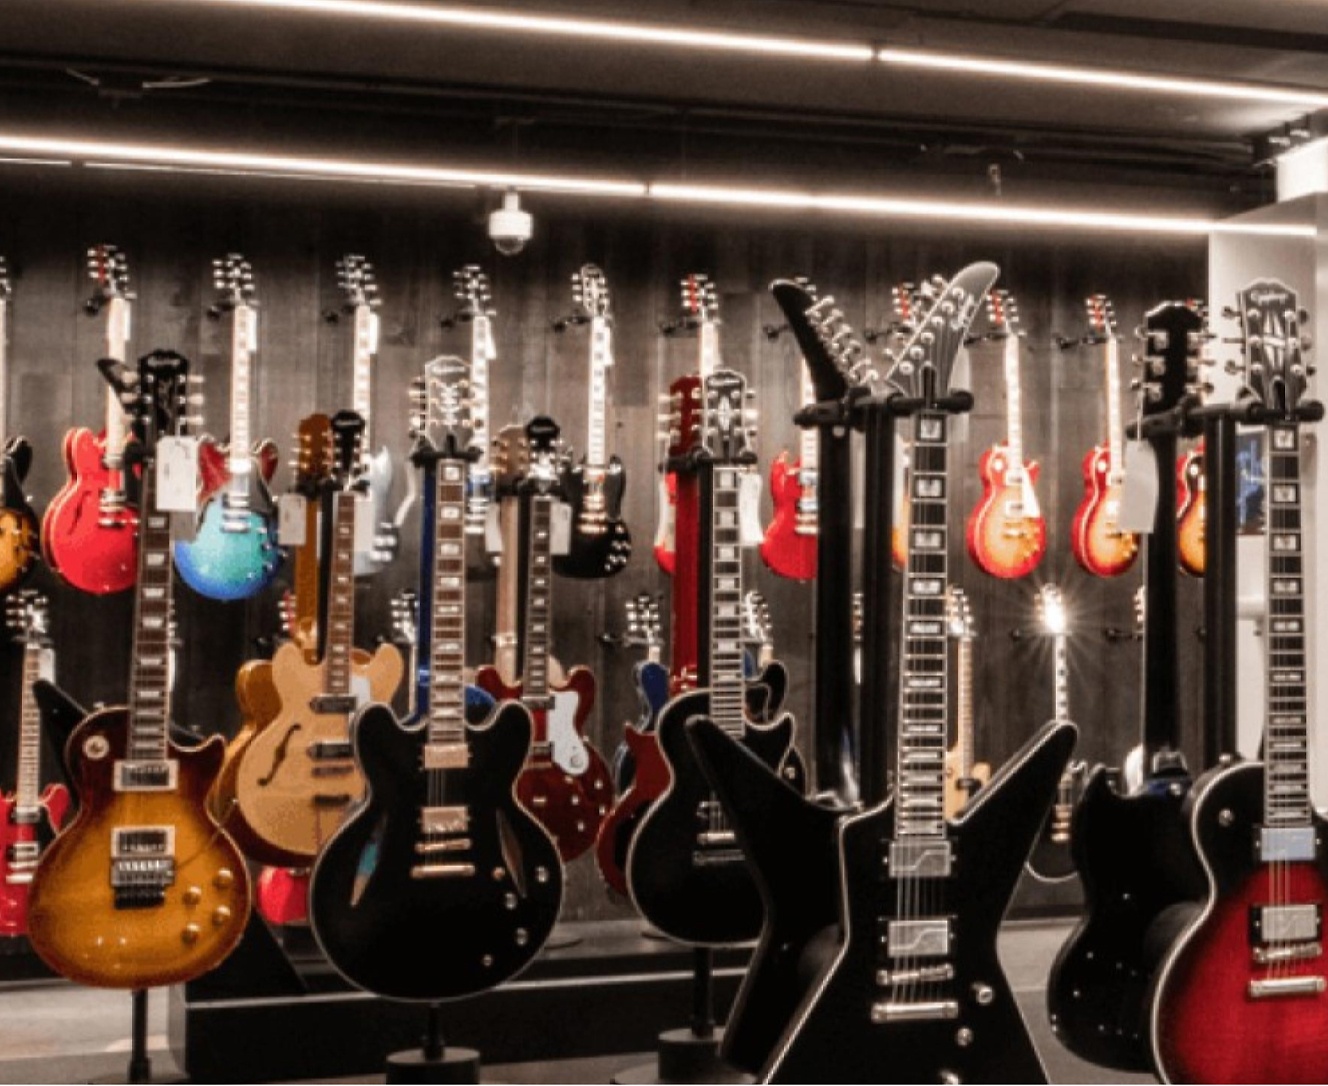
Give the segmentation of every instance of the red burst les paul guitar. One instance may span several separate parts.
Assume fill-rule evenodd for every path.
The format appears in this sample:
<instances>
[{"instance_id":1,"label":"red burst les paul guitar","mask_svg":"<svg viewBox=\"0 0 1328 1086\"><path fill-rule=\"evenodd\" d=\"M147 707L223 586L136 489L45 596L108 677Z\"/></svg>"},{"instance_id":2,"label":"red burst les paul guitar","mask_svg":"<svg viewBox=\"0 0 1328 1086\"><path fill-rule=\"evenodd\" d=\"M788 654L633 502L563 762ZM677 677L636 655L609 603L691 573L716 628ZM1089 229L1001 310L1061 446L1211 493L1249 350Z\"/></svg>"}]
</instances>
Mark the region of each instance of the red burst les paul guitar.
<instances>
[{"instance_id":1,"label":"red burst les paul guitar","mask_svg":"<svg viewBox=\"0 0 1328 1086\"><path fill-rule=\"evenodd\" d=\"M70 801L68 789L60 783L40 787L41 718L33 693L34 681L45 676L44 657L48 652L48 606L46 598L26 590L9 599L6 618L23 646L23 673L19 720L19 736L15 792L0 795L0 936L12 937L26 934L28 889L43 851L63 823Z\"/></svg>"},{"instance_id":2,"label":"red burst les paul guitar","mask_svg":"<svg viewBox=\"0 0 1328 1086\"><path fill-rule=\"evenodd\" d=\"M1319 1083L1328 1067L1328 965L1323 946L1323 915L1328 896L1327 826L1312 802L1309 777L1310 660L1307 654L1304 553L1311 553L1302 519L1301 422L1322 418L1322 405L1302 402L1307 375L1299 323L1306 319L1293 289L1267 278L1250 284L1238 295L1247 387L1261 403L1266 427L1266 535L1265 716L1263 760L1221 765L1195 786L1189 827L1207 878L1207 898L1200 913L1172 945L1159 970L1147 1018L1154 1067L1161 1081L1177 1083Z\"/></svg>"},{"instance_id":3,"label":"red burst les paul guitar","mask_svg":"<svg viewBox=\"0 0 1328 1086\"><path fill-rule=\"evenodd\" d=\"M1118 576L1133 566L1138 550L1137 536L1119 529L1118 520L1124 475L1118 344L1112 303L1105 295L1093 295L1086 301L1090 331L1084 343L1102 347L1106 377L1106 396L1108 411L1108 438L1106 443L1097 445L1085 456L1082 467L1085 494L1072 522L1072 553L1084 571L1102 577Z\"/></svg>"},{"instance_id":4,"label":"red burst les paul guitar","mask_svg":"<svg viewBox=\"0 0 1328 1086\"><path fill-rule=\"evenodd\" d=\"M988 294L987 307L991 326L985 338L1004 343L1003 358L1007 398L1007 440L984 452L978 464L984 493L968 519L966 535L969 556L984 572L997 577L1011 579L1025 576L1038 566L1046 550L1046 528L1034 489L1041 469L1037 462L1024 460L1021 428L1020 351L1022 335L1017 328L1018 316L1014 301L1008 291L998 290Z\"/></svg>"},{"instance_id":5,"label":"red burst les paul guitar","mask_svg":"<svg viewBox=\"0 0 1328 1086\"><path fill-rule=\"evenodd\" d=\"M107 594L126 590L135 582L137 563L138 509L128 499L124 450L129 437L124 410L114 390L106 390L105 424L101 435L81 427L68 432L63 446L69 479L49 504L42 521L41 540L44 558L69 584L88 593ZM130 298L125 256L113 246L101 245L89 250L88 267L97 291L85 305L89 312L106 314L105 357L124 362L130 335Z\"/></svg>"}]
</instances>

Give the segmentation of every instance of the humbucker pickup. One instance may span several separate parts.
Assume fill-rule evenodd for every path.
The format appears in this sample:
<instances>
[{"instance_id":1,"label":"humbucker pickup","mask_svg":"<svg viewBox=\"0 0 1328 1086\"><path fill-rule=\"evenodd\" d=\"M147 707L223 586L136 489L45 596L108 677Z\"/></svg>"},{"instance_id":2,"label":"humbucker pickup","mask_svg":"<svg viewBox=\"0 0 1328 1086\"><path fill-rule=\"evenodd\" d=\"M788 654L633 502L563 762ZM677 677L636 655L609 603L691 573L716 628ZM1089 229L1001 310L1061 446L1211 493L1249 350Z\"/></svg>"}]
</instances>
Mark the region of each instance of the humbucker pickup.
<instances>
[{"instance_id":1,"label":"humbucker pickup","mask_svg":"<svg viewBox=\"0 0 1328 1086\"><path fill-rule=\"evenodd\" d=\"M1281 862L1312 862L1317 855L1316 829L1312 826L1301 826L1279 827L1261 826L1259 830L1258 848L1260 861L1264 863Z\"/></svg>"},{"instance_id":2,"label":"humbucker pickup","mask_svg":"<svg viewBox=\"0 0 1328 1086\"><path fill-rule=\"evenodd\" d=\"M352 743L348 740L332 740L320 739L310 743L308 747L308 755L314 759L349 759L353 756Z\"/></svg>"},{"instance_id":3,"label":"humbucker pickup","mask_svg":"<svg viewBox=\"0 0 1328 1086\"><path fill-rule=\"evenodd\" d=\"M919 957L944 958L950 954L951 936L951 923L947 917L906 920L890 920L885 923L885 941L887 954L891 959Z\"/></svg>"},{"instance_id":4,"label":"humbucker pickup","mask_svg":"<svg viewBox=\"0 0 1328 1086\"><path fill-rule=\"evenodd\" d=\"M353 694L336 695L328 694L320 694L311 698L309 702L310 709L315 713L321 715L331 715L335 714L348 715L356 711L359 705L359 698Z\"/></svg>"},{"instance_id":5,"label":"humbucker pickup","mask_svg":"<svg viewBox=\"0 0 1328 1086\"><path fill-rule=\"evenodd\" d=\"M426 743L423 748L423 769L430 770L465 769L469 764L469 746L463 742L453 743Z\"/></svg>"},{"instance_id":6,"label":"humbucker pickup","mask_svg":"<svg viewBox=\"0 0 1328 1086\"><path fill-rule=\"evenodd\" d=\"M1254 946L1277 944L1318 942L1321 934L1321 910L1318 904L1296 905L1255 905L1250 908L1250 941Z\"/></svg>"},{"instance_id":7,"label":"humbucker pickup","mask_svg":"<svg viewBox=\"0 0 1328 1086\"><path fill-rule=\"evenodd\" d=\"M39 845L35 842L14 842L6 850L6 859L10 867L32 865L36 863L40 855Z\"/></svg>"},{"instance_id":8,"label":"humbucker pickup","mask_svg":"<svg viewBox=\"0 0 1328 1086\"><path fill-rule=\"evenodd\" d=\"M911 841L892 841L889 847L889 872L892 878L899 879L908 876L927 878L949 878L953 868L953 847L950 841L915 842Z\"/></svg>"},{"instance_id":9,"label":"humbucker pickup","mask_svg":"<svg viewBox=\"0 0 1328 1086\"><path fill-rule=\"evenodd\" d=\"M441 806L421 808L420 823L421 831L426 834L462 834L469 831L469 812L466 806Z\"/></svg>"},{"instance_id":10,"label":"humbucker pickup","mask_svg":"<svg viewBox=\"0 0 1328 1086\"><path fill-rule=\"evenodd\" d=\"M116 762L114 767L113 788L118 792L151 791L156 792L176 790L178 778L178 763L172 759L157 760L121 760Z\"/></svg>"}]
</instances>

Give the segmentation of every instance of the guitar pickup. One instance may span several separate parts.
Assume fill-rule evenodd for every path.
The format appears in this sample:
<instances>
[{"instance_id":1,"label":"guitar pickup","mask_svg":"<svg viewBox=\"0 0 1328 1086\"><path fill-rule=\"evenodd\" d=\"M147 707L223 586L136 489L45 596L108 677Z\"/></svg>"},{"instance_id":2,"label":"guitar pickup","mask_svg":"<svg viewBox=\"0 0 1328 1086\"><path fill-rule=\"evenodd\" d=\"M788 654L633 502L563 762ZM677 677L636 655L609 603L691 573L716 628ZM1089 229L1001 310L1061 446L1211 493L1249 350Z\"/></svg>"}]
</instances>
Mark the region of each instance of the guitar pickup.
<instances>
[{"instance_id":1,"label":"guitar pickup","mask_svg":"<svg viewBox=\"0 0 1328 1086\"><path fill-rule=\"evenodd\" d=\"M354 799L350 793L315 793L311 800L315 807L320 809L341 808L349 806Z\"/></svg>"},{"instance_id":2,"label":"guitar pickup","mask_svg":"<svg viewBox=\"0 0 1328 1086\"><path fill-rule=\"evenodd\" d=\"M463 834L469 830L469 817L468 808L461 806L422 807L420 817L420 829L424 835L436 835Z\"/></svg>"},{"instance_id":3,"label":"guitar pickup","mask_svg":"<svg viewBox=\"0 0 1328 1086\"><path fill-rule=\"evenodd\" d=\"M458 743L426 743L423 748L423 769L430 770L466 769L469 765L469 747L465 742Z\"/></svg>"},{"instance_id":4,"label":"guitar pickup","mask_svg":"<svg viewBox=\"0 0 1328 1086\"><path fill-rule=\"evenodd\" d=\"M348 715L352 713L358 708L359 700L354 694L337 695L323 694L310 698L309 707L315 714L324 715Z\"/></svg>"},{"instance_id":5,"label":"guitar pickup","mask_svg":"<svg viewBox=\"0 0 1328 1086\"><path fill-rule=\"evenodd\" d=\"M893 841L890 845L888 862L890 875L896 880L907 877L938 878L949 878L953 869L953 847L949 841L924 843L904 841Z\"/></svg>"},{"instance_id":6,"label":"guitar pickup","mask_svg":"<svg viewBox=\"0 0 1328 1086\"><path fill-rule=\"evenodd\" d=\"M176 789L178 777L178 763L171 759L161 760L121 760L116 762L114 768L113 789L118 792L149 792L172 791Z\"/></svg>"},{"instance_id":7,"label":"guitar pickup","mask_svg":"<svg viewBox=\"0 0 1328 1086\"><path fill-rule=\"evenodd\" d=\"M1311 975L1250 980L1247 991L1252 1000L1293 997L1322 994L1328 988L1328 984L1322 976Z\"/></svg>"},{"instance_id":8,"label":"guitar pickup","mask_svg":"<svg viewBox=\"0 0 1328 1086\"><path fill-rule=\"evenodd\" d=\"M39 858L40 854L39 845L35 842L15 842L6 849L6 858L10 866L31 865L35 864Z\"/></svg>"},{"instance_id":9,"label":"guitar pickup","mask_svg":"<svg viewBox=\"0 0 1328 1086\"><path fill-rule=\"evenodd\" d=\"M890 920L885 922L885 945L888 956L893 959L919 957L949 957L951 947L951 926L949 918L929 918L912 920Z\"/></svg>"},{"instance_id":10,"label":"guitar pickup","mask_svg":"<svg viewBox=\"0 0 1328 1086\"><path fill-rule=\"evenodd\" d=\"M353 754L352 746L350 740L315 740L309 744L307 751L310 758L318 760L325 759L350 759Z\"/></svg>"},{"instance_id":11,"label":"guitar pickup","mask_svg":"<svg viewBox=\"0 0 1328 1086\"><path fill-rule=\"evenodd\" d=\"M1313 826L1279 827L1261 826L1259 832L1258 851L1260 861L1264 863L1280 862L1307 862L1315 860L1317 855L1315 830Z\"/></svg>"},{"instance_id":12,"label":"guitar pickup","mask_svg":"<svg viewBox=\"0 0 1328 1086\"><path fill-rule=\"evenodd\" d=\"M1257 947L1266 947L1270 944L1296 944L1318 942L1321 935L1321 908L1315 904L1301 905L1255 905L1250 908L1250 942Z\"/></svg>"}]
</instances>

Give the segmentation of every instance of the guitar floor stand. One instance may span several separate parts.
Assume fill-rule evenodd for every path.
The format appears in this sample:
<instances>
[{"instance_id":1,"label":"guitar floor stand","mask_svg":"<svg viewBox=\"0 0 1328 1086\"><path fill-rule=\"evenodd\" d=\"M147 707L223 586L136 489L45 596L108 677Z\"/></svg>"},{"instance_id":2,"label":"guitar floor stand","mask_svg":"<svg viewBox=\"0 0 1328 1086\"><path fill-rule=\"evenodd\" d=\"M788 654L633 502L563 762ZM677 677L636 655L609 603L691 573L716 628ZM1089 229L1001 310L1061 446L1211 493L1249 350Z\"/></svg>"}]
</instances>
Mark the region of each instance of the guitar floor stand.
<instances>
[{"instance_id":1,"label":"guitar floor stand","mask_svg":"<svg viewBox=\"0 0 1328 1086\"><path fill-rule=\"evenodd\" d=\"M94 1083L130 1083L181 1082L186 1080L179 1077L153 1078L152 1066L148 1051L148 989L134 989L131 994L131 1041L130 1056L124 1076L114 1075L91 1079Z\"/></svg>"},{"instance_id":2,"label":"guitar floor stand","mask_svg":"<svg viewBox=\"0 0 1328 1086\"><path fill-rule=\"evenodd\" d=\"M420 1048L394 1053L387 1057L385 1082L390 1083L455 1083L478 1084L480 1080L480 1056L477 1050L466 1048L446 1047L442 1033L442 1009L440 1004L432 1003L427 1008L426 1029Z\"/></svg>"},{"instance_id":3,"label":"guitar floor stand","mask_svg":"<svg viewBox=\"0 0 1328 1086\"><path fill-rule=\"evenodd\" d=\"M656 1061L631 1067L614 1074L612 1082L626 1086L633 1084L749 1083L755 1080L726 1064L719 1055L720 1033L714 1019L713 994L713 951L706 947L693 947L693 1020L691 1026L665 1031L659 1035Z\"/></svg>"}]
</instances>

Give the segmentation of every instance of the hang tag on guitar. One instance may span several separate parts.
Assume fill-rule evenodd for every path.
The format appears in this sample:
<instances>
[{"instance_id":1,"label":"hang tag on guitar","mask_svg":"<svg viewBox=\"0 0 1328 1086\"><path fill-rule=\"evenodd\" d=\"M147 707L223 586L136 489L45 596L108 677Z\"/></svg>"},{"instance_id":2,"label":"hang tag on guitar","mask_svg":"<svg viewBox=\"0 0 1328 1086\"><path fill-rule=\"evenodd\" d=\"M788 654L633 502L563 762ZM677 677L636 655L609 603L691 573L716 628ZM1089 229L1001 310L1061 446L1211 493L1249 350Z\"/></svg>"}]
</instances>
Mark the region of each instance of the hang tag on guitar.
<instances>
[{"instance_id":1,"label":"hang tag on guitar","mask_svg":"<svg viewBox=\"0 0 1328 1086\"><path fill-rule=\"evenodd\" d=\"M196 512L198 507L199 447L197 438L187 436L167 436L159 439L156 445L155 459L156 507L159 512Z\"/></svg>"},{"instance_id":2,"label":"hang tag on guitar","mask_svg":"<svg viewBox=\"0 0 1328 1086\"><path fill-rule=\"evenodd\" d=\"M356 493L354 527L354 551L358 554L366 554L375 551L377 526L375 519L375 505L372 493Z\"/></svg>"},{"instance_id":3,"label":"hang tag on guitar","mask_svg":"<svg viewBox=\"0 0 1328 1086\"><path fill-rule=\"evenodd\" d=\"M278 543L284 546L297 547L306 544L306 497L297 493L286 493L278 497Z\"/></svg>"},{"instance_id":4,"label":"hang tag on guitar","mask_svg":"<svg viewBox=\"0 0 1328 1086\"><path fill-rule=\"evenodd\" d=\"M572 529L572 507L563 501L555 501L551 504L550 515L550 550L552 555L565 555L570 553Z\"/></svg>"},{"instance_id":5,"label":"hang tag on guitar","mask_svg":"<svg viewBox=\"0 0 1328 1086\"><path fill-rule=\"evenodd\" d=\"M739 479L739 520L741 545L745 547L759 546L764 538L764 531L760 519L760 502L762 486L762 478L757 471L744 471Z\"/></svg>"},{"instance_id":6,"label":"hang tag on guitar","mask_svg":"<svg viewBox=\"0 0 1328 1086\"><path fill-rule=\"evenodd\" d=\"M1121 489L1121 497L1116 526L1121 532L1151 533L1154 527L1158 498L1158 473L1156 456L1152 445L1144 441L1132 440L1126 442L1124 452L1124 476Z\"/></svg>"},{"instance_id":7,"label":"hang tag on guitar","mask_svg":"<svg viewBox=\"0 0 1328 1086\"><path fill-rule=\"evenodd\" d=\"M484 524L484 542L486 552L490 554L501 554L503 547L502 532L500 518L500 503L496 500L487 505Z\"/></svg>"}]
</instances>

